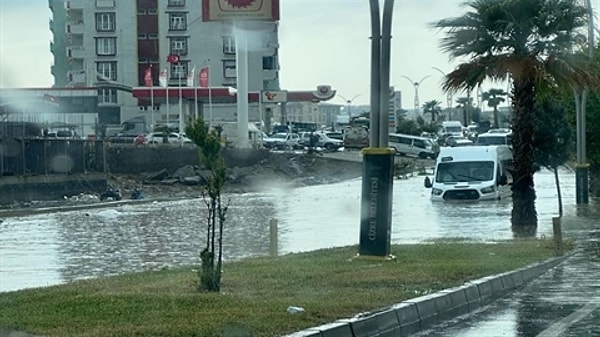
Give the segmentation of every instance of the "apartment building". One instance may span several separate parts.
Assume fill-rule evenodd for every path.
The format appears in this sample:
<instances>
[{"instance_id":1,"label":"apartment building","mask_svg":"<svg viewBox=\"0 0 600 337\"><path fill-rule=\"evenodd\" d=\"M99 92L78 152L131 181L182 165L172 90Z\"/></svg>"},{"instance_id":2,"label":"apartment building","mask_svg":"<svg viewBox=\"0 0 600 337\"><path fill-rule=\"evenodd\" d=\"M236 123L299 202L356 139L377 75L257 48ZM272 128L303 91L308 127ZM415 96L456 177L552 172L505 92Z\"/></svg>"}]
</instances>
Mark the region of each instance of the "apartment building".
<instances>
[{"instance_id":1,"label":"apartment building","mask_svg":"<svg viewBox=\"0 0 600 337\"><path fill-rule=\"evenodd\" d=\"M236 32L233 23L225 21L204 21L202 15L202 0L48 0L53 15L49 25L54 37L50 47L55 60L51 72L54 77L54 87L98 88L98 124L118 124L136 117L144 116L149 126L151 118L156 124L174 121L182 115L177 113L184 106L186 113L199 109L206 119L206 102L199 102L188 97L176 99L153 98L151 102L133 96L133 88L150 86L161 88L160 74L166 70L168 88L180 92L190 84L187 79L194 70L191 86L198 88L200 69L208 69L210 73L204 86L215 88L236 87ZM279 90L278 25L276 21L253 21L244 22L248 44L248 91ZM235 114L235 103L217 100L211 103L211 115L216 119L230 120ZM259 120L258 103L249 106L249 120ZM166 62L169 55L177 56L177 62Z\"/></svg>"}]
</instances>

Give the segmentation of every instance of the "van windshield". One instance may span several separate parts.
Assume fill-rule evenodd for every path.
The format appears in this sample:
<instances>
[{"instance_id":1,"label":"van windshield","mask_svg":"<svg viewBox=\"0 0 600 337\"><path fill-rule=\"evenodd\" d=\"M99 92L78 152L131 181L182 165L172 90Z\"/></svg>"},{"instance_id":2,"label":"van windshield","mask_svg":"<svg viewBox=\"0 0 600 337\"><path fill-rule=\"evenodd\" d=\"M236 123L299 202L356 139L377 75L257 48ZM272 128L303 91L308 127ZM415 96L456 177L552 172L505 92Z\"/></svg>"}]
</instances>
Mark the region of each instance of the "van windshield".
<instances>
[{"instance_id":1,"label":"van windshield","mask_svg":"<svg viewBox=\"0 0 600 337\"><path fill-rule=\"evenodd\" d=\"M440 163L437 167L435 181L441 183L471 182L478 181L489 181L493 179L494 173L494 161L472 161L470 162L452 162Z\"/></svg>"}]
</instances>

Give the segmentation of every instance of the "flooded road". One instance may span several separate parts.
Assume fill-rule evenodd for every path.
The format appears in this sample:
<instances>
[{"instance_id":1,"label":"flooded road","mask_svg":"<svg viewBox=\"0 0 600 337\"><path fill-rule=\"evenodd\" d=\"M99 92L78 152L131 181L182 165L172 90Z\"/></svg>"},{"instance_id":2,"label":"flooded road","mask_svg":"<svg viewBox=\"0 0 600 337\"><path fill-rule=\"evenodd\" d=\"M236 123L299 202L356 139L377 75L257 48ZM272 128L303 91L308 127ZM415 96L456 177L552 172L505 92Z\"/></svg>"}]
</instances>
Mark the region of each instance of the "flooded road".
<instances>
[{"instance_id":1,"label":"flooded road","mask_svg":"<svg viewBox=\"0 0 600 337\"><path fill-rule=\"evenodd\" d=\"M204 241L205 223L205 206L201 198L175 201L149 203L6 218L0 224L0 291L6 291L57 284L78 279L173 266L197 264L199 252ZM230 206L227 215L225 239L225 260L231 260L269 254L269 221L277 219L279 227L279 254L357 244L359 239L361 178L340 183L291 189L272 189L267 192L230 195ZM392 243L415 243L442 238L467 238L488 241L513 238L510 223L511 201L459 204L432 203L429 199L429 190L423 187L423 177L412 177L405 180L394 180L392 220ZM552 217L558 214L556 190L552 173L544 171L535 175L539 224L536 236L552 236ZM575 208L575 177L573 172L562 170L560 175L566 214Z\"/></svg>"}]
</instances>

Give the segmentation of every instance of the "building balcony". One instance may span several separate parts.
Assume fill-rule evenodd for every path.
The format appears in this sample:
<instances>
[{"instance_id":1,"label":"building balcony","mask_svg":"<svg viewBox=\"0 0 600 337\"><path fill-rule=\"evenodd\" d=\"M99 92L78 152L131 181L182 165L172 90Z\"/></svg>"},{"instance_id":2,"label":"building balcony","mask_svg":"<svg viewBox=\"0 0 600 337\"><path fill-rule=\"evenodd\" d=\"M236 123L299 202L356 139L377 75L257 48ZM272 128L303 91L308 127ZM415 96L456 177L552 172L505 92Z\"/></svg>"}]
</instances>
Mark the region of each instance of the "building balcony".
<instances>
[{"instance_id":1,"label":"building balcony","mask_svg":"<svg viewBox=\"0 0 600 337\"><path fill-rule=\"evenodd\" d=\"M73 0L69 0L64 2L65 9L68 11L80 11L84 9L84 5L83 1Z\"/></svg>"},{"instance_id":2,"label":"building balcony","mask_svg":"<svg viewBox=\"0 0 600 337\"><path fill-rule=\"evenodd\" d=\"M115 8L115 1L113 0L96 0L96 8L100 9Z\"/></svg>"},{"instance_id":3,"label":"building balcony","mask_svg":"<svg viewBox=\"0 0 600 337\"><path fill-rule=\"evenodd\" d=\"M81 70L72 70L67 72L67 82L68 80L70 86L76 86L87 83L85 71Z\"/></svg>"},{"instance_id":4,"label":"building balcony","mask_svg":"<svg viewBox=\"0 0 600 337\"><path fill-rule=\"evenodd\" d=\"M69 34L79 35L83 35L85 31L85 26L83 22L81 21L77 21L79 22L70 22L66 24L65 29L66 33Z\"/></svg>"},{"instance_id":5,"label":"building balcony","mask_svg":"<svg viewBox=\"0 0 600 337\"><path fill-rule=\"evenodd\" d=\"M75 59L83 59L85 56L85 51L83 47L81 46L71 46L66 48L66 54L68 58Z\"/></svg>"},{"instance_id":6,"label":"building balcony","mask_svg":"<svg viewBox=\"0 0 600 337\"><path fill-rule=\"evenodd\" d=\"M263 78L269 80L273 80L278 78L278 70L263 70Z\"/></svg>"}]
</instances>

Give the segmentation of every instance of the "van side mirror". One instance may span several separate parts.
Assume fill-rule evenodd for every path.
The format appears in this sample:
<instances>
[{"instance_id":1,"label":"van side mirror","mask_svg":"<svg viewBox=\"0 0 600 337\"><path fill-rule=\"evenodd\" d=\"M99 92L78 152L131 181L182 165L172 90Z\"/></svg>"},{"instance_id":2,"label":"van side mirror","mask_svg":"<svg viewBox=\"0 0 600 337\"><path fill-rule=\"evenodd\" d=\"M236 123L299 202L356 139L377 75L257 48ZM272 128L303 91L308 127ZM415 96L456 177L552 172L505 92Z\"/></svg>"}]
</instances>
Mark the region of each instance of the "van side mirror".
<instances>
[{"instance_id":1,"label":"van side mirror","mask_svg":"<svg viewBox=\"0 0 600 337\"><path fill-rule=\"evenodd\" d=\"M425 176L424 183L424 187L426 188L430 188L432 187L432 183L430 178L427 176L426 178Z\"/></svg>"},{"instance_id":2,"label":"van side mirror","mask_svg":"<svg viewBox=\"0 0 600 337\"><path fill-rule=\"evenodd\" d=\"M501 174L499 177L498 181L498 185L507 185L508 183L508 179L506 175L505 174Z\"/></svg>"}]
</instances>

